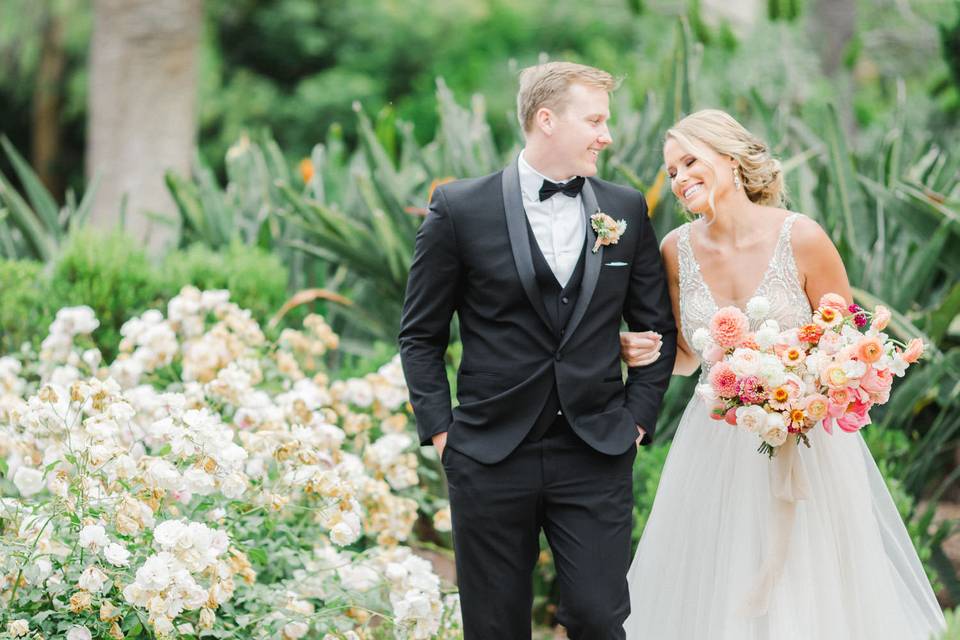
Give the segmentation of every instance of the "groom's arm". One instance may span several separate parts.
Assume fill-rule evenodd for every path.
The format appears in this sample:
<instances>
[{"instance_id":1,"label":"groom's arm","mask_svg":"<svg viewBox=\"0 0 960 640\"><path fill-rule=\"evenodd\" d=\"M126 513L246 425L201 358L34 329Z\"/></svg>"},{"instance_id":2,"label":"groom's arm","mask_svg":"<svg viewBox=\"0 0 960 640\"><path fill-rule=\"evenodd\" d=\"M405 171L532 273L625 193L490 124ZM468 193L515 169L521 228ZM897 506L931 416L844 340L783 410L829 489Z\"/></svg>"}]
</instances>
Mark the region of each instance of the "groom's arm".
<instances>
[{"instance_id":1,"label":"groom's arm","mask_svg":"<svg viewBox=\"0 0 960 640\"><path fill-rule=\"evenodd\" d=\"M643 367L629 367L626 385L626 404L635 421L646 432L640 444L649 444L652 440L662 399L670 380L676 354L676 326L672 311L665 271L655 234L647 214L647 204L640 195L640 212L636 218L639 228L639 236L631 267L630 282L624 307L623 314L630 331L656 331L662 335L661 357L656 361Z\"/></svg>"},{"instance_id":2,"label":"groom's arm","mask_svg":"<svg viewBox=\"0 0 960 640\"><path fill-rule=\"evenodd\" d=\"M447 431L452 421L451 395L444 362L444 355L448 346L450 322L456 306L460 281L461 266L456 247L456 239L446 200L441 189L437 187L429 206L429 211L416 236L414 253L407 284L399 336L400 356L416 420L421 446L430 444L433 436Z\"/></svg>"}]
</instances>

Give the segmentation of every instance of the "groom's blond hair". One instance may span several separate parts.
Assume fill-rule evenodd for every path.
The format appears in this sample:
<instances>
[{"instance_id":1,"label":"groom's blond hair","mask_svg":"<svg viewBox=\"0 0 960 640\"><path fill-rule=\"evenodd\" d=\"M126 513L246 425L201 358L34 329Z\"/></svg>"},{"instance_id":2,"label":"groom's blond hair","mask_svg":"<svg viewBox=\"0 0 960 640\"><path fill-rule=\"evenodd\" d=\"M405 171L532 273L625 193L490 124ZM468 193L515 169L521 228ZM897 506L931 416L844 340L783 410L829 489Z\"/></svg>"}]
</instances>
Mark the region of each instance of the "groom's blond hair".
<instances>
[{"instance_id":1,"label":"groom's blond hair","mask_svg":"<svg viewBox=\"0 0 960 640\"><path fill-rule=\"evenodd\" d=\"M541 108L547 108L559 112L565 108L568 100L568 89L573 83L603 89L609 93L616 89L618 82L610 73L593 67L570 62L548 62L543 64L527 67L519 73L520 86L517 98L517 113L518 119L525 133L532 129L537 111Z\"/></svg>"}]
</instances>

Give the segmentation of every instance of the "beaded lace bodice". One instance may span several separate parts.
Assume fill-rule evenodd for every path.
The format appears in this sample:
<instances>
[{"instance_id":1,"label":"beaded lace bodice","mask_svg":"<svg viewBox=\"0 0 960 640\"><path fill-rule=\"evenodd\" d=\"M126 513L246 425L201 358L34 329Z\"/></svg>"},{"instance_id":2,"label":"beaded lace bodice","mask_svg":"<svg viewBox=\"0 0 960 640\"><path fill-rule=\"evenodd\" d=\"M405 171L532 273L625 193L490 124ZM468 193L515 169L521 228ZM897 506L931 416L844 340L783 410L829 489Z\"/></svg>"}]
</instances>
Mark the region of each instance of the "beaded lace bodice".
<instances>
[{"instance_id":1,"label":"beaded lace bodice","mask_svg":"<svg viewBox=\"0 0 960 640\"><path fill-rule=\"evenodd\" d=\"M793 328L809 322L812 317L812 311L800 281L792 250L790 235L792 225L800 214L794 213L787 217L782 225L772 257L758 287L750 297L763 296L770 301L770 313L768 317L776 320L782 328ZM690 223L686 223L679 229L678 246L679 272L679 301L682 333L688 345L692 344L693 333L700 327L707 327L710 320L719 307L702 275L690 243ZM757 329L759 323L751 321L751 329Z\"/></svg>"}]
</instances>

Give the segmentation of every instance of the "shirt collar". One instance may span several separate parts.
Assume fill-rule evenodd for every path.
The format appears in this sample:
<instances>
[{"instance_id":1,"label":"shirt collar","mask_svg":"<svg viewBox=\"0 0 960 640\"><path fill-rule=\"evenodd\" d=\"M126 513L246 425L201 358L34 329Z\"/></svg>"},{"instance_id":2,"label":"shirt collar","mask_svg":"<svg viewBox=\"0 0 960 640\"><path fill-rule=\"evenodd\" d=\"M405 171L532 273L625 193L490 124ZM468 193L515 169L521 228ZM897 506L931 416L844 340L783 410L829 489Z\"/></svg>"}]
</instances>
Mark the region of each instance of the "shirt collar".
<instances>
[{"instance_id":1,"label":"shirt collar","mask_svg":"<svg viewBox=\"0 0 960 640\"><path fill-rule=\"evenodd\" d=\"M540 173L525 160L523 149L518 156L518 169L522 194L525 200L539 202L539 194L540 188L544 180L563 184L568 181L554 181Z\"/></svg>"}]
</instances>

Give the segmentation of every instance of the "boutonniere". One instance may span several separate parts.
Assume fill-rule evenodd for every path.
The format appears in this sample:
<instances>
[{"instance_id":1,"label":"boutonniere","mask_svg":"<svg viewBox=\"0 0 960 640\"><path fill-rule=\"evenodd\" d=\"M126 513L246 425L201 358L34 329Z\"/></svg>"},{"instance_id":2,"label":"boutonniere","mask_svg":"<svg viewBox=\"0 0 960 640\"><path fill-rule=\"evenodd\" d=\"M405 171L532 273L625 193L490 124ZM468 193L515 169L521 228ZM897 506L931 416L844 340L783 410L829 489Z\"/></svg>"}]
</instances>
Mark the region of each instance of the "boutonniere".
<instances>
[{"instance_id":1,"label":"boutonniere","mask_svg":"<svg viewBox=\"0 0 960 640\"><path fill-rule=\"evenodd\" d=\"M597 237L592 251L595 253L599 250L600 246L606 246L618 243L620 238L626 229L627 223L623 219L616 221L608 215L599 210L591 216L591 226Z\"/></svg>"}]
</instances>

